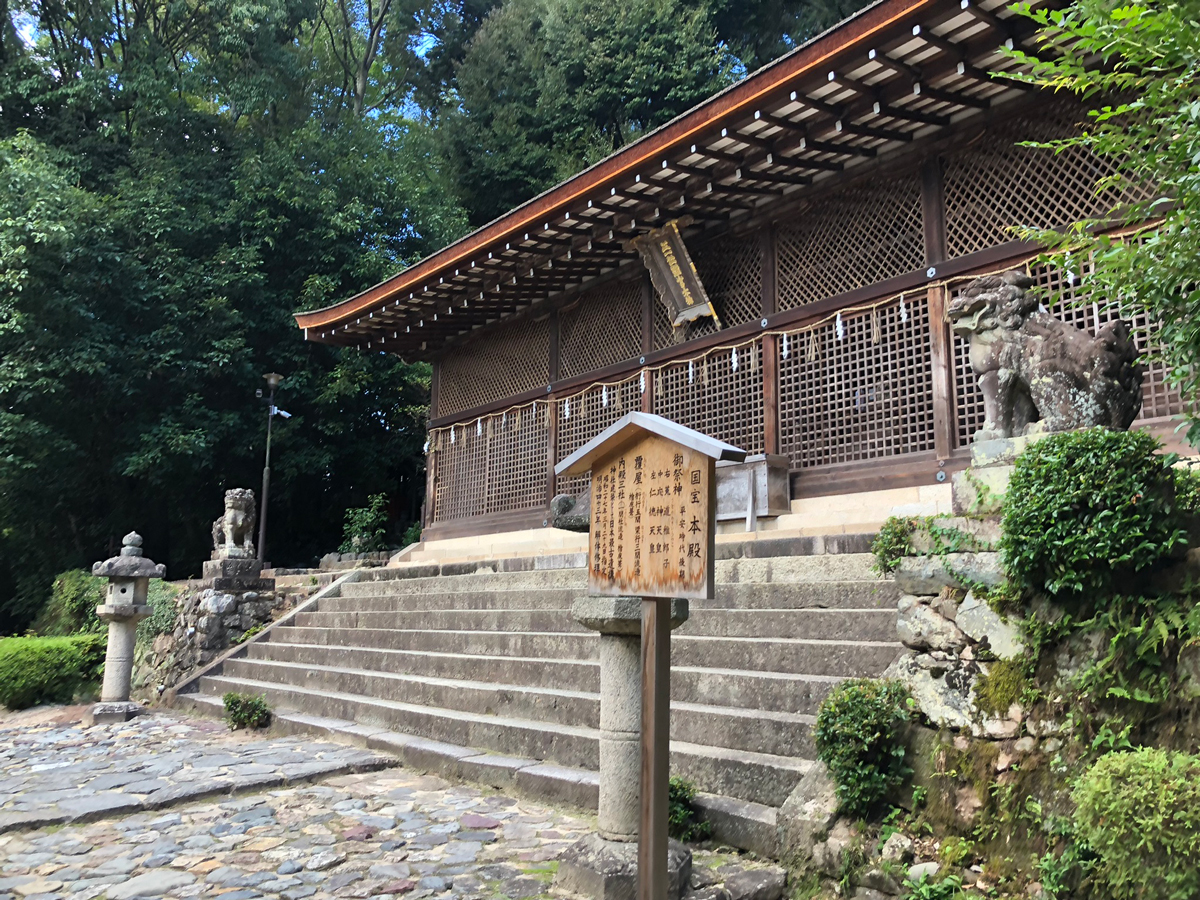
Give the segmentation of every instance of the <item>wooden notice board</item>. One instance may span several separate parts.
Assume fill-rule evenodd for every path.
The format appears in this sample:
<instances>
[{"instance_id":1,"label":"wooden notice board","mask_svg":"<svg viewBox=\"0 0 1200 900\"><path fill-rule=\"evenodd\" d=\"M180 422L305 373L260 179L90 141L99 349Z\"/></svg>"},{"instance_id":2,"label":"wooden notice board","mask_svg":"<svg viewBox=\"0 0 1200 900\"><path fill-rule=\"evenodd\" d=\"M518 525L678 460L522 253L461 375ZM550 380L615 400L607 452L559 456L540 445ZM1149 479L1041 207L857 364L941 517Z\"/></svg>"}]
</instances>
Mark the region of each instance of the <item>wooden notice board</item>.
<instances>
[{"instance_id":1,"label":"wooden notice board","mask_svg":"<svg viewBox=\"0 0 1200 900\"><path fill-rule=\"evenodd\" d=\"M714 458L657 435L643 432L635 441L595 461L592 470L592 514L589 544L589 593L603 595L711 599L713 580L712 523L715 519Z\"/></svg>"}]
</instances>

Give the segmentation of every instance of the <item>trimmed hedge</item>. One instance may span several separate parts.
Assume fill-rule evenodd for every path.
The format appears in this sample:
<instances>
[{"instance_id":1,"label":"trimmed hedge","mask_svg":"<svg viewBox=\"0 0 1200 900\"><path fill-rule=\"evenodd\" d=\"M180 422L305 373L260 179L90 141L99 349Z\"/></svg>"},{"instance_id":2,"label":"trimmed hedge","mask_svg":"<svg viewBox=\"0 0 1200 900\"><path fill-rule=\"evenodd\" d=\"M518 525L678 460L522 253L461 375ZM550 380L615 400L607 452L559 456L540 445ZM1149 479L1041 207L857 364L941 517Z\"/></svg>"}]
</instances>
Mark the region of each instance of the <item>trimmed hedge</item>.
<instances>
[{"instance_id":1,"label":"trimmed hedge","mask_svg":"<svg viewBox=\"0 0 1200 900\"><path fill-rule=\"evenodd\" d=\"M82 693L94 693L102 675L107 642L104 635L83 634L65 637L11 637L0 639L0 704L13 711L44 703L69 703Z\"/></svg>"},{"instance_id":2,"label":"trimmed hedge","mask_svg":"<svg viewBox=\"0 0 1200 900\"><path fill-rule=\"evenodd\" d=\"M1090 896L1122 900L1194 900L1200 893L1200 778L1200 756L1151 748L1108 754L1099 759L1080 779L1072 795L1076 804L1075 823L1077 835L1098 858L1093 871L1097 889Z\"/></svg>"},{"instance_id":3,"label":"trimmed hedge","mask_svg":"<svg viewBox=\"0 0 1200 900\"><path fill-rule=\"evenodd\" d=\"M1186 476L1176 474L1171 467L1175 457L1158 455L1161 445L1156 438L1142 431L1123 432L1094 428L1048 436L1029 446L1016 461L1006 495L1000 548L1009 576L1026 589L1063 598L1089 599L1109 595L1132 583L1133 576L1185 548L1187 541L1187 505L1196 499L1186 495L1194 486ZM1176 501L1177 478L1185 487L1182 503Z\"/></svg>"}]
</instances>

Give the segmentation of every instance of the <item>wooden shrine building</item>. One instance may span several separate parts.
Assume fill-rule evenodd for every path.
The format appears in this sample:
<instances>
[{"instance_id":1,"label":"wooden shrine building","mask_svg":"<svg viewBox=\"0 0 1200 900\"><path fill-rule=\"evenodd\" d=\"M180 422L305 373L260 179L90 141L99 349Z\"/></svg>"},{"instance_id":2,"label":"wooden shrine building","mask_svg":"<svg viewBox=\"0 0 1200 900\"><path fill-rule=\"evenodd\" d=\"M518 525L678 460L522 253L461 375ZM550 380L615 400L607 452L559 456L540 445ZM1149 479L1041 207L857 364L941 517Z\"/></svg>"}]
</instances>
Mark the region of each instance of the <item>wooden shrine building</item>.
<instances>
[{"instance_id":1,"label":"wooden shrine building","mask_svg":"<svg viewBox=\"0 0 1200 900\"><path fill-rule=\"evenodd\" d=\"M1110 168L1078 148L1058 154L1017 144L1069 135L1084 119L1078 103L1002 77L1018 65L1002 49L1032 46L1033 24L1007 10L1007 0L882 0L613 155L379 285L332 306L296 316L308 339L433 362L425 539L541 528L555 494L582 492L587 481L555 477L553 467L631 409L652 412L754 453L786 458L792 502L945 483L948 473L964 466L983 409L962 339L952 335L942 313L955 292L977 275L1025 265L1041 287L1087 299L1089 260L1065 257L1050 265L1036 263L1037 246L1017 239L1017 227L1059 226L1147 195L1135 186L1097 198L1093 186ZM634 240L674 223L714 312L675 325ZM1140 424L1170 433L1168 421L1184 407L1154 366L1148 366ZM1117 313L1100 297L1051 309L1090 331Z\"/></svg>"}]
</instances>

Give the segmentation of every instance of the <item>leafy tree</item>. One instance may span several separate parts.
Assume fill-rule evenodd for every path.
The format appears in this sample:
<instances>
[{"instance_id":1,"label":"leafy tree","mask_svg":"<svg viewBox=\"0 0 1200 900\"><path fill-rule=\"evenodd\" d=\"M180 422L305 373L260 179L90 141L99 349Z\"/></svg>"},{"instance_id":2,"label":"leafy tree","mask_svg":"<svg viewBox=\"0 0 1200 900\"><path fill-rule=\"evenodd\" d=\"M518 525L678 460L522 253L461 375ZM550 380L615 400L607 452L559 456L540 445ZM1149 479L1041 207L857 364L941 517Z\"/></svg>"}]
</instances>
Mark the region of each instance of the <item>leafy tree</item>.
<instances>
[{"instance_id":1,"label":"leafy tree","mask_svg":"<svg viewBox=\"0 0 1200 900\"><path fill-rule=\"evenodd\" d=\"M1144 309L1161 324L1159 339L1171 380L1187 398L1195 398L1200 380L1200 235L1195 227L1200 211L1200 107L1196 85L1200 72L1200 2L1117 3L1106 0L1077 0L1063 9L1019 7L1023 13L1041 26L1037 53L1014 53L1033 70L1027 80L1051 89L1073 92L1089 104L1088 124L1081 135L1048 145L1055 149L1080 145L1115 162L1117 174L1096 184L1098 193L1119 187L1123 180L1156 187L1150 200L1115 209L1101 218L1079 222L1065 232L1039 235L1054 248L1094 254L1093 292L1121 303L1124 307ZM1114 240L1096 230L1115 221L1140 226L1148 219L1158 219L1157 225L1131 240ZM1194 443L1200 442L1200 422L1192 415L1188 437Z\"/></svg>"},{"instance_id":2,"label":"leafy tree","mask_svg":"<svg viewBox=\"0 0 1200 900\"><path fill-rule=\"evenodd\" d=\"M705 9L687 7L679 0L592 0L525 0L507 3L487 17L468 49L458 71L453 108L444 112L438 130L462 200L474 224L482 224L648 131L672 119L731 81L734 61L719 43Z\"/></svg>"},{"instance_id":3,"label":"leafy tree","mask_svg":"<svg viewBox=\"0 0 1200 900\"><path fill-rule=\"evenodd\" d=\"M81 20L78 7L39 6L34 46L6 44L0 75L0 390L0 630L20 630L35 616L57 572L112 554L118 536L135 527L146 537L147 552L177 577L194 572L207 554L209 523L220 511L224 486L258 484L266 416L252 395L266 370L286 375L279 401L295 415L276 430L269 541L278 561L303 561L337 544L343 510L382 490L397 499L393 507L405 521L415 517L423 492L421 448L429 369L384 356L305 343L290 314L359 290L461 233L464 223L439 172L427 128L386 109L356 117L329 110L330 86L311 73L310 8L289 1L277 7L225 5L171 6L190 25L164 24L162 9L102 4Z\"/></svg>"}]
</instances>

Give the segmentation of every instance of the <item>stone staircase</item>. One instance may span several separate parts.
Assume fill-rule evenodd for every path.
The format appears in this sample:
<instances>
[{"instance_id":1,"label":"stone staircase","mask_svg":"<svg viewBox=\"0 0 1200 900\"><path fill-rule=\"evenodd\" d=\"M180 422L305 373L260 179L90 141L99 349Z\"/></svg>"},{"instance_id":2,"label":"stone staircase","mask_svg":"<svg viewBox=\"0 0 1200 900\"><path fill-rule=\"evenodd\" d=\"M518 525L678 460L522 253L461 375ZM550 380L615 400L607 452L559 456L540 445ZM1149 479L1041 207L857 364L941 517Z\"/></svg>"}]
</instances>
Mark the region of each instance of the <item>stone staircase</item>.
<instances>
[{"instance_id":1,"label":"stone staircase","mask_svg":"<svg viewBox=\"0 0 1200 900\"><path fill-rule=\"evenodd\" d=\"M554 798L594 807L599 733L598 636L571 619L570 603L587 590L582 558L571 556L518 561L364 570L314 600L207 673L177 698L201 711L218 712L225 691L264 694L282 726L339 733L373 747L398 750L406 762L485 782L512 784ZM724 558L716 563L716 599L692 602L690 620L672 635L671 769L697 784L705 811L723 840L770 855L775 848L774 814L813 760L812 726L818 706L833 684L846 677L879 675L898 655L894 586L873 576L866 552ZM768 542L756 541L754 551L762 555Z\"/></svg>"}]
</instances>

